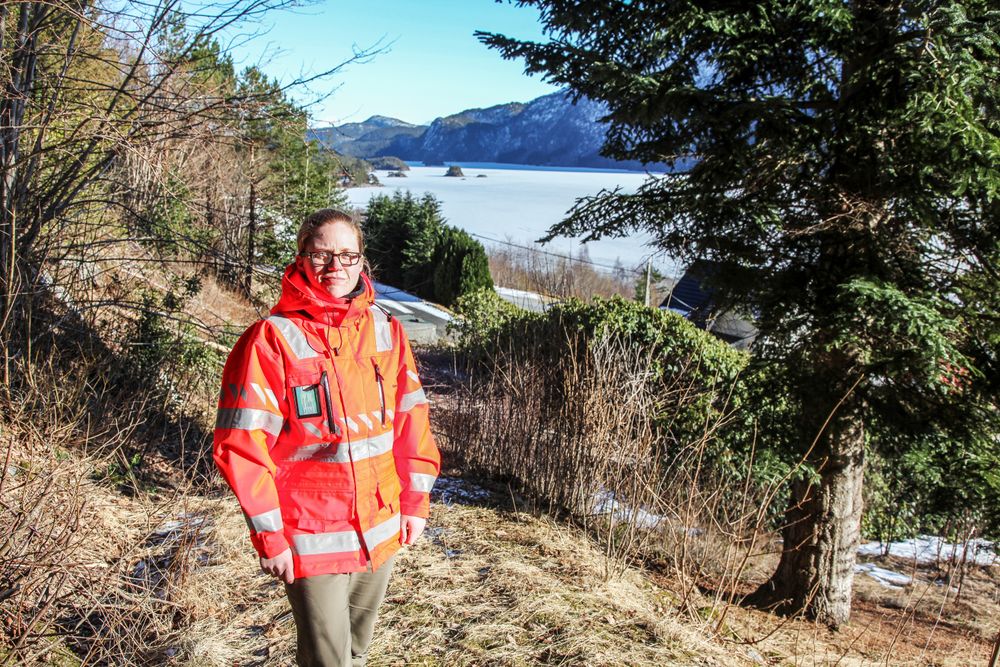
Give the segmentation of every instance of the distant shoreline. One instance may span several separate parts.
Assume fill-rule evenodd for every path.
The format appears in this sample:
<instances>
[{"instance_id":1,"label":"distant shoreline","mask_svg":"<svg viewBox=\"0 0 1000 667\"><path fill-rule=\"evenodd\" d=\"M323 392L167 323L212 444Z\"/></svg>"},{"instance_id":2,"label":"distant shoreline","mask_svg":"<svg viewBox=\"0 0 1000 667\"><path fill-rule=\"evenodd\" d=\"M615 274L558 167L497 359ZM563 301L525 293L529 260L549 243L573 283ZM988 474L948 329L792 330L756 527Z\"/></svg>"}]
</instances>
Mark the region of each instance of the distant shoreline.
<instances>
[{"instance_id":1,"label":"distant shoreline","mask_svg":"<svg viewBox=\"0 0 1000 667\"><path fill-rule=\"evenodd\" d=\"M440 163L427 164L421 161L403 160L409 167L440 167L444 169L454 165L472 169L486 169L563 172L590 173L652 174L661 175L667 172L661 170L652 170L648 171L635 169L588 167L579 167L552 165L535 165L511 163L489 162L444 161Z\"/></svg>"},{"instance_id":2,"label":"distant shoreline","mask_svg":"<svg viewBox=\"0 0 1000 667\"><path fill-rule=\"evenodd\" d=\"M429 165L421 161L404 160L405 164L411 168L442 169L440 176L444 177L445 171L451 166L456 165L466 169L488 169L512 171L530 171L552 173L577 173L639 175L662 176L668 173L664 171L646 171L626 169L591 167L578 167L547 165L529 165L513 163L449 161ZM348 190L377 189L387 187L386 183L380 182L376 184L370 183L359 183L344 188ZM392 172L397 170L391 169L373 169L372 173L379 172ZM393 183L390 187L405 187L405 185Z\"/></svg>"}]
</instances>

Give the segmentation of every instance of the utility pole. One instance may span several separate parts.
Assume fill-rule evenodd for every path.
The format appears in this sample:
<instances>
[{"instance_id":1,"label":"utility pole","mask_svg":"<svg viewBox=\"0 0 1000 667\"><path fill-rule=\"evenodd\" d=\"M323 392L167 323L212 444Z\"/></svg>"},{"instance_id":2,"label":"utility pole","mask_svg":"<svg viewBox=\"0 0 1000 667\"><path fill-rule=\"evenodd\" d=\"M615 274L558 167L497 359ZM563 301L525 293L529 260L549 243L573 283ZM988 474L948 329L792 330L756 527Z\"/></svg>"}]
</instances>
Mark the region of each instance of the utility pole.
<instances>
[{"instance_id":1,"label":"utility pole","mask_svg":"<svg viewBox=\"0 0 1000 667\"><path fill-rule=\"evenodd\" d=\"M646 272L645 293L645 306L649 307L651 303L651 298L650 294L651 286L651 258L647 260Z\"/></svg>"}]
</instances>

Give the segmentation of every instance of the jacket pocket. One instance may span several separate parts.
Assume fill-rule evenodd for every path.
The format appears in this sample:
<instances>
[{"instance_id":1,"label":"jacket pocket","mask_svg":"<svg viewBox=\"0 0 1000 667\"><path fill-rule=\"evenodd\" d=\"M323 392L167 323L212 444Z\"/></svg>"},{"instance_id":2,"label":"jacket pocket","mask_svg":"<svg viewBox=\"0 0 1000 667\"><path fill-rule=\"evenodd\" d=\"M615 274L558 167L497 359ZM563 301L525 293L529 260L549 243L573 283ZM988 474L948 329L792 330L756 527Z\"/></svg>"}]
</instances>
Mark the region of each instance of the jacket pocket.
<instances>
[{"instance_id":1,"label":"jacket pocket","mask_svg":"<svg viewBox=\"0 0 1000 667\"><path fill-rule=\"evenodd\" d=\"M293 429L288 435L288 442L313 442L317 439L331 441L330 435L334 436L334 440L339 439L342 432L335 415L330 385L327 370L314 368L289 374L286 379L288 395L291 402L289 420Z\"/></svg>"},{"instance_id":2,"label":"jacket pocket","mask_svg":"<svg viewBox=\"0 0 1000 667\"><path fill-rule=\"evenodd\" d=\"M393 470L389 473L379 475L378 486L377 492L383 505L389 507L392 511L396 511L399 507L399 501L401 490L400 482L393 465Z\"/></svg>"},{"instance_id":3,"label":"jacket pocket","mask_svg":"<svg viewBox=\"0 0 1000 667\"><path fill-rule=\"evenodd\" d=\"M316 528L329 523L352 520L355 516L354 505L354 492L352 488L334 489L289 489L279 493L279 501L283 518L303 528Z\"/></svg>"},{"instance_id":4,"label":"jacket pocket","mask_svg":"<svg viewBox=\"0 0 1000 667\"><path fill-rule=\"evenodd\" d=\"M327 371L324 370L321 375L320 382L320 386L323 393L327 414L327 420L329 431L334 435L340 437L341 431L336 422L333 412L333 405L331 391Z\"/></svg>"},{"instance_id":5,"label":"jacket pocket","mask_svg":"<svg viewBox=\"0 0 1000 667\"><path fill-rule=\"evenodd\" d=\"M369 357L371 365L371 376L374 380L379 403L382 426L389 426L393 421L396 404L397 389L397 376L398 366L396 360L390 355L380 354Z\"/></svg>"},{"instance_id":6,"label":"jacket pocket","mask_svg":"<svg viewBox=\"0 0 1000 667\"><path fill-rule=\"evenodd\" d=\"M385 426L387 422L386 409L387 411L387 403L385 385L384 379L378 362L373 359L374 372L376 380L380 405L381 425Z\"/></svg>"}]
</instances>

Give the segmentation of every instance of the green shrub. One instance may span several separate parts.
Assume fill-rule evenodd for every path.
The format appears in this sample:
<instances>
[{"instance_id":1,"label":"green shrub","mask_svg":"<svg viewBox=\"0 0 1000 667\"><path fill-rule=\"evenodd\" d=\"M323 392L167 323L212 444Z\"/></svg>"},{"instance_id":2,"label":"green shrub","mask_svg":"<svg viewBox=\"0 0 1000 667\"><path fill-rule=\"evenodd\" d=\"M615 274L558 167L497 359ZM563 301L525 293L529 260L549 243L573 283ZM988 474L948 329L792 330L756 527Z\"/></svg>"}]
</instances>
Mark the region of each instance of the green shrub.
<instances>
[{"instance_id":1,"label":"green shrub","mask_svg":"<svg viewBox=\"0 0 1000 667\"><path fill-rule=\"evenodd\" d=\"M458 307L464 318L454 326L459 347L469 361L486 369L502 364L549 364L568 355L577 355L581 363L585 362L588 346L598 340L613 338L647 352L651 362L651 377L666 393L683 386L686 398L685 409L678 411L665 404L659 425L664 437L676 444L688 444L702 437L707 426L723 419L732 422L726 415L744 409L742 376L749 356L732 348L674 313L646 307L623 298L597 299L587 303L574 299L555 305L542 314L527 312L503 301L497 295L479 291L458 300ZM731 448L721 443L718 453L732 459L733 474L743 474ZM623 373L636 372L641 369L621 368Z\"/></svg>"},{"instance_id":2,"label":"green shrub","mask_svg":"<svg viewBox=\"0 0 1000 667\"><path fill-rule=\"evenodd\" d=\"M563 302L542 313L528 312L500 299L492 290L482 290L460 297L456 308L464 315L451 326L462 356L479 371L473 377L487 380L493 369L509 370L540 365L559 368L559 361L575 355L580 364L586 362L588 348L601 339L616 338L649 353L652 380L666 393L673 388L684 387L683 401L661 404L656 423L666 459L705 435L702 475L723 491L719 496L732 502L750 478L751 496L770 500L763 515L772 528L780 524L785 485L794 480L819 479L817 470L801 460L802 437L796 416L804 408L795 402L796 369L756 361L748 354L735 350L677 315L620 299ZM1000 490L1000 459L986 429L960 427L979 419L994 419L993 414L974 415L974 402L941 407L953 411L950 430L913 428L909 432L874 421L869 424L863 533L867 539L895 540L925 533L959 537L974 526L980 535L992 538L1000 534L1000 509L995 500ZM546 401L568 400L564 381L556 380ZM648 370L622 368L623 373Z\"/></svg>"},{"instance_id":3,"label":"green shrub","mask_svg":"<svg viewBox=\"0 0 1000 667\"><path fill-rule=\"evenodd\" d=\"M866 538L887 542L910 538L922 534L940 535L953 540L966 539L962 534L975 527L978 536L994 539L1000 534L1000 511L996 502L1000 489L1000 460L994 444L987 438L969 432L963 437L942 431L915 438L912 434L902 434L906 441L905 447L876 427L868 438L879 446L870 446L866 452L869 467L866 471L865 504L862 532Z\"/></svg>"},{"instance_id":4,"label":"green shrub","mask_svg":"<svg viewBox=\"0 0 1000 667\"><path fill-rule=\"evenodd\" d=\"M131 323L123 338L125 343L117 381L123 386L152 386L161 392L166 404L181 406L186 393L206 384L215 384L221 360L220 353L204 344L192 325L181 317L184 307L201 289L200 278L177 279L164 294L149 289L142 294L142 306L136 319Z\"/></svg>"},{"instance_id":5,"label":"green shrub","mask_svg":"<svg viewBox=\"0 0 1000 667\"><path fill-rule=\"evenodd\" d=\"M451 321L448 326L448 331L455 339L461 353L468 363L487 366L496 351L500 338L511 338L510 330L526 321L541 319L543 314L529 312L503 299L492 289L480 289L461 296L457 299L454 307L462 316Z\"/></svg>"},{"instance_id":6,"label":"green shrub","mask_svg":"<svg viewBox=\"0 0 1000 667\"><path fill-rule=\"evenodd\" d=\"M483 246L464 231L451 227L445 227L437 243L433 258L433 281L434 301L447 306L453 306L462 295L469 294L483 288L493 289L493 282L490 275L488 259Z\"/></svg>"},{"instance_id":7,"label":"green shrub","mask_svg":"<svg viewBox=\"0 0 1000 667\"><path fill-rule=\"evenodd\" d=\"M445 441L466 468L488 476L515 480L520 488L543 504L586 518L604 501L594 499L613 497L632 507L693 526L713 524L748 534L762 521L774 525L780 503L772 503L788 478L789 464L783 458L762 455L754 449L757 419L781 416L783 404L767 401L772 417L746 398L764 392L767 379L749 367L749 357L671 312L648 308L619 297L588 302L570 299L539 314L519 309L486 289L459 298L458 309L463 316L453 327L460 355L468 362L468 413L447 423Z\"/></svg>"}]
</instances>

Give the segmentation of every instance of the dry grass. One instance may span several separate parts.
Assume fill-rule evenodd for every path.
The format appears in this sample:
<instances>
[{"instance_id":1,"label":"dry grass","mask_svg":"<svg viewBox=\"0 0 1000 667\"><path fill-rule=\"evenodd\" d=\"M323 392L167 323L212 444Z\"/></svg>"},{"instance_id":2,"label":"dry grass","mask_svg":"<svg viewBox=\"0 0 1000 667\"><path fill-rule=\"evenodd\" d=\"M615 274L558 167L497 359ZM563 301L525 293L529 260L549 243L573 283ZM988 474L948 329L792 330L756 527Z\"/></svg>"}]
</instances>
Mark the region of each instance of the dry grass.
<instances>
[{"instance_id":1,"label":"dry grass","mask_svg":"<svg viewBox=\"0 0 1000 667\"><path fill-rule=\"evenodd\" d=\"M83 664L158 664L161 651L187 623L186 607L175 599L190 572L204 555L197 533L207 525L198 512L203 499L193 493L187 474L203 468L204 427L173 411L177 391L169 391L165 376L139 378L120 365L117 354L88 323L87 313L67 290L51 304L47 315L34 320L38 329L54 333L36 338L32 351L16 359L17 382L0 393L0 601L0 664L34 664L72 655ZM115 332L121 322L108 322L107 329ZM189 396L202 399L189 383ZM177 519L192 525L171 527Z\"/></svg>"},{"instance_id":2,"label":"dry grass","mask_svg":"<svg viewBox=\"0 0 1000 667\"><path fill-rule=\"evenodd\" d=\"M429 538L404 554L394 577L375 647L373 664L472 665L742 665L739 652L726 652L679 620L672 597L633 569L608 580L606 556L579 531L548 518L478 506L438 504L433 507Z\"/></svg>"},{"instance_id":3,"label":"dry grass","mask_svg":"<svg viewBox=\"0 0 1000 667\"><path fill-rule=\"evenodd\" d=\"M377 630L369 663L375 667L394 665L633 665L639 667L669 665L940 665L948 667L982 663L988 654L988 637L960 627L956 614L974 619L954 607L937 616L922 584L902 593L911 606L901 609L866 602L868 591L878 595L878 585L859 577L854 622L838 634L803 619L781 619L756 610L730 606L720 629L718 622L724 608L710 590L696 589L683 599L684 584L672 576L627 568L608 578L607 557L597 543L576 528L548 517L527 512L521 499L500 488L471 500L448 502L437 495L426 536L414 547L401 552ZM293 665L294 627L279 587L256 572L235 506L218 506L215 540L233 539L232 560L218 576L207 569L191 586L211 591L212 619L190 628L176 658L179 664L221 664L224 660L195 662L194 648L215 645L219 656L238 654L237 664ZM995 607L980 607L983 626L997 619ZM767 572L776 560L771 554L750 565ZM991 586L986 570L973 577L980 585ZM923 614L912 610L923 594ZM712 547L711 538L697 537L694 542L706 541L705 551ZM200 635L204 628L220 628L209 637Z\"/></svg>"},{"instance_id":4,"label":"dry grass","mask_svg":"<svg viewBox=\"0 0 1000 667\"><path fill-rule=\"evenodd\" d=\"M200 318L211 326L219 328L227 327L234 328L246 327L268 314L267 309L261 309L248 302L246 299L219 285L218 281L207 275L203 281L202 290L192 304Z\"/></svg>"},{"instance_id":5,"label":"dry grass","mask_svg":"<svg viewBox=\"0 0 1000 667\"><path fill-rule=\"evenodd\" d=\"M254 304L244 296L223 285L213 272L211 264L194 259L172 258L168 263L152 249L127 238L117 238L113 234L121 231L110 228L84 244L74 248L71 260L50 263L46 268L50 278L58 287L57 292L65 302L76 310L87 325L96 328L118 325L135 317L136 309L142 305L140 295L145 289L164 294L178 289L193 278L198 280L200 288L196 294L185 302L180 318L194 326L194 331L206 343L213 344L225 335L236 333L266 314L267 309L259 304L272 302L279 276L261 272L255 276L254 297L260 303Z\"/></svg>"},{"instance_id":6,"label":"dry grass","mask_svg":"<svg viewBox=\"0 0 1000 667\"><path fill-rule=\"evenodd\" d=\"M4 638L0 645L0 664L217 665L250 664L266 645L255 645L246 635L255 635L285 611L284 595L273 581L254 575L258 566L236 501L209 498L188 488L171 491L128 491L128 486L106 477L106 459L87 456L63 446L7 438L0 449L7 461L0 502L0 590L6 593L0 604L0 622Z\"/></svg>"},{"instance_id":7,"label":"dry grass","mask_svg":"<svg viewBox=\"0 0 1000 667\"><path fill-rule=\"evenodd\" d=\"M434 504L427 537L400 557L372 650L371 665L522 665L545 664L588 665L658 665L663 664L746 665L678 620L673 597L633 570L608 580L606 557L581 533L552 519L496 509L501 497L488 497L484 505ZM91 603L102 624L89 615L86 628L62 636L89 663L207 665L293 664L294 628L281 586L259 572L236 502L189 495L152 502L150 497L127 501L108 489L88 482L87 494L96 501L79 548L69 558L75 568L88 562L103 572L98 580L81 581L65 599L79 618L86 603ZM27 643L35 653L16 653L26 663L50 646L37 636Z\"/></svg>"},{"instance_id":8,"label":"dry grass","mask_svg":"<svg viewBox=\"0 0 1000 667\"><path fill-rule=\"evenodd\" d=\"M425 539L401 554L372 648L370 665L636 665L947 665L982 664L988 654L987 633L998 618L996 574L989 569L972 572L962 608L944 602L940 587L921 582L903 591L889 592L860 576L853 623L838 634L802 620L782 620L758 611L731 606L720 631L717 623L723 607L706 588L691 590L668 571L648 573L629 567L609 577L608 557L588 535L565 523L528 512L524 500L500 487L467 500L437 494ZM280 584L260 573L238 507L228 494L219 499L193 494L123 496L117 489L89 478L96 461L34 448L10 450L18 468L29 460L39 474L49 464L65 490L77 484L86 503L71 549L61 552L58 567L37 559L34 566L70 576L48 620L61 630L63 644L51 642L41 625L11 656L16 664L60 664L293 665L294 627ZM704 534L692 538L692 553L707 554L720 543ZM65 497L62 492L51 495L50 516L58 524ZM772 554L752 563L748 571L766 572L775 560ZM1 608L10 631L10 599Z\"/></svg>"},{"instance_id":9,"label":"dry grass","mask_svg":"<svg viewBox=\"0 0 1000 667\"><path fill-rule=\"evenodd\" d=\"M416 546L401 553L376 633L369 662L374 667L389 665L745 665L740 651L724 650L678 618L673 597L634 570L609 580L604 575L606 557L581 533L552 519L496 509L501 497L488 497L483 505L433 503L429 532ZM259 573L235 504L228 501L211 506L211 528L202 534L209 561L196 567L172 598L191 620L159 653L175 665L289 665L294 663L294 626L279 584Z\"/></svg>"},{"instance_id":10,"label":"dry grass","mask_svg":"<svg viewBox=\"0 0 1000 667\"><path fill-rule=\"evenodd\" d=\"M437 414L441 445L465 471L490 479L510 479L544 511L567 514L601 543L612 569L651 559L666 559L688 590L703 577L727 577L727 589L745 578L746 553L753 548L767 513L766 491L747 483L736 492L713 483L709 448L718 425L730 416L725 409L726 397L697 380L697 358L676 358L677 372L666 382L655 373L652 352L638 349L617 338L608 338L587 342L567 328L565 342L547 347L540 341L510 350L497 349L487 369L475 366ZM682 439L670 433L670 425L688 419L697 408L704 430Z\"/></svg>"},{"instance_id":11,"label":"dry grass","mask_svg":"<svg viewBox=\"0 0 1000 667\"><path fill-rule=\"evenodd\" d=\"M105 477L105 462L55 444L10 438L3 444L6 472L0 495L0 530L6 538L0 551L0 586L7 594L0 609L0 619L7 639L0 652L0 664L32 664L46 659L61 647L49 640L54 634L85 663L149 664L151 655L176 630L180 607L171 594L198 557L196 543L176 542L162 527L186 502L182 495L124 494Z\"/></svg>"},{"instance_id":12,"label":"dry grass","mask_svg":"<svg viewBox=\"0 0 1000 667\"><path fill-rule=\"evenodd\" d=\"M785 619L740 606L740 600L772 574L782 545L762 530L766 507L756 495L724 493L701 472L704 441L687 444L674 454L669 470L635 464L657 452L641 417L650 400L629 383L640 379L633 373L624 378L614 369L646 367L613 348L592 350L593 363L583 369L573 364L571 353L548 364L504 363L503 354L485 381L460 386L436 398L436 413L446 449L471 469L485 470L487 477L512 480L533 499L533 508L568 512L586 531L575 532L576 540L597 540L607 569L591 576L609 581L634 571L628 564L645 563L681 626L715 646L749 657L762 664L827 665L964 665L985 660L1000 620L1000 589L994 569L978 570L974 581L966 579L962 601L932 582L940 573L927 571L908 590L890 593L865 576L856 577L855 619L851 626L838 633L798 618ZM602 488L630 501L626 517L588 514L586 499ZM638 530L630 521L641 516L640 507L664 518L650 531ZM545 401L554 386L560 394L554 404ZM686 396L685 387L679 385L671 402ZM532 553L513 556L531 563ZM542 365L553 373L538 372Z\"/></svg>"}]
</instances>

